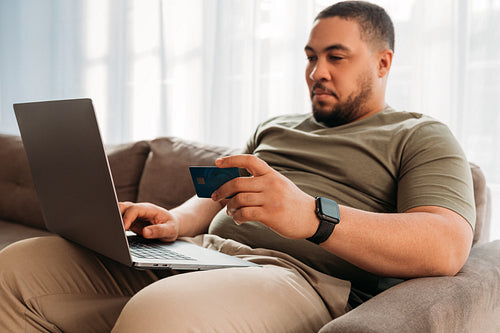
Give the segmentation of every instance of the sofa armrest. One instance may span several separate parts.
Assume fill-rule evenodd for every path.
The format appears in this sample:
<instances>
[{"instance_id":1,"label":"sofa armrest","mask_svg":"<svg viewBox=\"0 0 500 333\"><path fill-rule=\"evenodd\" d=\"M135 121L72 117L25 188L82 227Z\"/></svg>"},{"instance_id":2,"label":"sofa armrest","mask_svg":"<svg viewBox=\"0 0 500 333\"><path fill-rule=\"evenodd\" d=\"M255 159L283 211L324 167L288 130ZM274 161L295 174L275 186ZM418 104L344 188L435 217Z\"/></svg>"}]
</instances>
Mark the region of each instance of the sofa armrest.
<instances>
[{"instance_id":1,"label":"sofa armrest","mask_svg":"<svg viewBox=\"0 0 500 333\"><path fill-rule=\"evenodd\" d=\"M327 324L321 329L320 333L333 332L500 332L500 239L473 248L466 263L460 272L455 277L436 277L412 279L395 286L378 295L351 311Z\"/></svg>"}]
</instances>

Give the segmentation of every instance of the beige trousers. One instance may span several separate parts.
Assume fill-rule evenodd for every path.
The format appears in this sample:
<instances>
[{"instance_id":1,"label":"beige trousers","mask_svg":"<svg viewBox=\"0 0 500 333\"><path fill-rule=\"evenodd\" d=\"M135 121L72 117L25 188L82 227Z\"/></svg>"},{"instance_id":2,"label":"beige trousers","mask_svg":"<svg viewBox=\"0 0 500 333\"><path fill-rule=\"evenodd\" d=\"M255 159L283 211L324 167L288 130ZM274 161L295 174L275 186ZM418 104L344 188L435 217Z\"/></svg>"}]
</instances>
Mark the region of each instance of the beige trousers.
<instances>
[{"instance_id":1,"label":"beige trousers","mask_svg":"<svg viewBox=\"0 0 500 333\"><path fill-rule=\"evenodd\" d=\"M311 269L285 254L269 250L253 249L230 240L224 240L215 236L204 235L191 239L192 242L261 264L263 267L225 269L177 274L160 279L151 271L135 270L105 258L56 236L29 239L14 244L0 251L0 332L224 332L316 332L331 319L344 313L350 286L348 282L333 278Z\"/></svg>"}]
</instances>

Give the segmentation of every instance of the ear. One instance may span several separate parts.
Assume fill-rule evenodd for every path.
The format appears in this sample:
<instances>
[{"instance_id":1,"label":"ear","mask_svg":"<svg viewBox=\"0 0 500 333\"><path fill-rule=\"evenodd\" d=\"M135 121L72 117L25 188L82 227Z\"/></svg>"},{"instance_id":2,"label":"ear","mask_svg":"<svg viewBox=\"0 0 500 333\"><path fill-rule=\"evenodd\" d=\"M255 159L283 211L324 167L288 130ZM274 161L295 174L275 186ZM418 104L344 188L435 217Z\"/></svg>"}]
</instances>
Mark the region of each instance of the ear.
<instances>
[{"instance_id":1,"label":"ear","mask_svg":"<svg viewBox=\"0 0 500 333\"><path fill-rule=\"evenodd\" d=\"M387 75L392 65L393 53L390 49L386 49L378 53L378 76L381 78Z\"/></svg>"}]
</instances>

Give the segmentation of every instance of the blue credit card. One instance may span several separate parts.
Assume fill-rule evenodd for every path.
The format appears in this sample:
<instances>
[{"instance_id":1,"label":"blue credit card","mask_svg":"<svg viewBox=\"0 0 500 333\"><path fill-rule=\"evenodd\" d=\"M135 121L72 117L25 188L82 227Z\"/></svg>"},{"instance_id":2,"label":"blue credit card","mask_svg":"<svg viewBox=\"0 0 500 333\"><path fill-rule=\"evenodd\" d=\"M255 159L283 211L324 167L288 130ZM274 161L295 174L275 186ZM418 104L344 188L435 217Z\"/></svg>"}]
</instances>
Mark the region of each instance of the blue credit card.
<instances>
[{"instance_id":1,"label":"blue credit card","mask_svg":"<svg viewBox=\"0 0 500 333\"><path fill-rule=\"evenodd\" d=\"M231 168L203 167L194 166L189 168L197 196L201 198L210 198L213 192L225 183L234 178L240 177L239 169L235 167Z\"/></svg>"}]
</instances>

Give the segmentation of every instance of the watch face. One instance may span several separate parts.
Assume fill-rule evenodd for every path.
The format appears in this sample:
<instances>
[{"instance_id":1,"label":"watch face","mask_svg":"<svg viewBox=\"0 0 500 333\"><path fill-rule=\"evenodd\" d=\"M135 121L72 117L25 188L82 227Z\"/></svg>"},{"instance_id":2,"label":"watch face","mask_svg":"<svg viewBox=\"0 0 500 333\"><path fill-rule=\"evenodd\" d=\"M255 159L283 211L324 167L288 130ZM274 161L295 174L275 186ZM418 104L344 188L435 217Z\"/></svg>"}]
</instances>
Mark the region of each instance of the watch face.
<instances>
[{"instance_id":1,"label":"watch face","mask_svg":"<svg viewBox=\"0 0 500 333\"><path fill-rule=\"evenodd\" d=\"M340 216L338 206L336 202L322 197L319 197L319 207L321 214L325 216L325 217L329 217L337 223L340 219Z\"/></svg>"}]
</instances>

